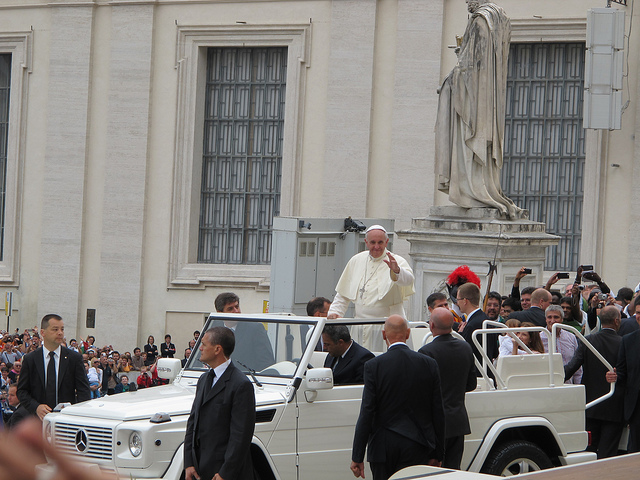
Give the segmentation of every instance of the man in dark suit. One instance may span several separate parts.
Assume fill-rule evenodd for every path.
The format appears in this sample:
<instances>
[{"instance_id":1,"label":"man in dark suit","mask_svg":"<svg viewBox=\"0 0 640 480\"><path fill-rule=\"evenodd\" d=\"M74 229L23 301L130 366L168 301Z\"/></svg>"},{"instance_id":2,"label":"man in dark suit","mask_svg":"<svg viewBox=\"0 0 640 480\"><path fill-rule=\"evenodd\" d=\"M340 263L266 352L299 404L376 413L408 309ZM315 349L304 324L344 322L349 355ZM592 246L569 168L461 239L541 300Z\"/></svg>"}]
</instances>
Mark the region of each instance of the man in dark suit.
<instances>
[{"instance_id":1,"label":"man in dark suit","mask_svg":"<svg viewBox=\"0 0 640 480\"><path fill-rule=\"evenodd\" d=\"M623 420L623 393L621 388L617 388L612 397L586 411L586 429L591 432L592 438L590 449L597 452L598 458L606 458L616 455L624 425ZM565 373L565 381L571 378L579 368L584 367L581 382L585 386L587 403L608 393L610 389L609 383L605 380L607 369L586 346L583 342L579 342L579 346L570 362L564 367ZM612 366L617 364L618 352L622 338L616 334L620 324L620 313L616 306L604 307L600 314L601 331L585 337Z\"/></svg>"},{"instance_id":2,"label":"man in dark suit","mask_svg":"<svg viewBox=\"0 0 640 480\"><path fill-rule=\"evenodd\" d=\"M546 322L545 313L546 309L552 302L552 296L550 292L543 288L537 288L531 295L531 305L530 309L514 312L509 315L509 318L514 318L523 323L525 322L529 322L541 327L546 328Z\"/></svg>"},{"instance_id":3,"label":"man in dark suit","mask_svg":"<svg viewBox=\"0 0 640 480\"><path fill-rule=\"evenodd\" d=\"M264 327L261 322L240 322L229 320L213 322L212 326L218 326L223 325L233 330L235 337L235 347L233 355L233 359L244 368L244 366L256 371L262 370L269 366L274 364L274 356L272 347ZM215 300L215 307L217 312L237 314L241 313L239 305L239 297L235 294L231 292L227 292L218 295Z\"/></svg>"},{"instance_id":4,"label":"man in dark suit","mask_svg":"<svg viewBox=\"0 0 640 480\"><path fill-rule=\"evenodd\" d=\"M308 316L326 317L329 309L331 305L331 301L324 297L315 297L307 303L306 310ZM314 350L317 351L324 351L323 342L321 337L316 346ZM309 330L309 326L301 326L302 339L306 338L306 335ZM302 347L304 349L306 344L303 344Z\"/></svg>"},{"instance_id":5,"label":"man in dark suit","mask_svg":"<svg viewBox=\"0 0 640 480\"><path fill-rule=\"evenodd\" d=\"M89 400L91 396L88 380L85 371L82 357L79 353L62 346L64 339L64 322L60 316L53 314L49 314L44 316L41 322L41 334L43 341L43 345L23 358L22 370L18 383L18 397L20 401L31 414L37 414L41 419L59 403L74 403Z\"/></svg>"},{"instance_id":6,"label":"man in dark suit","mask_svg":"<svg viewBox=\"0 0 640 480\"><path fill-rule=\"evenodd\" d=\"M637 319L640 318L640 296L638 296L633 303L629 305L628 311L631 316L629 318L625 318L621 320L621 325L618 331L618 336L623 336L629 333L631 333L640 329Z\"/></svg>"},{"instance_id":7,"label":"man in dark suit","mask_svg":"<svg viewBox=\"0 0 640 480\"><path fill-rule=\"evenodd\" d=\"M483 321L489 318L479 307L480 297L480 290L478 286L472 283L466 283L459 287L457 294L457 304L460 310L465 316L466 320L463 326L459 328L459 332L471 347L476 358L482 363L482 358L472 339L472 335L474 331L483 327ZM488 344L485 350L491 361L498 356L498 340L496 334L487 335L487 340ZM479 339L481 345L484 343L481 335Z\"/></svg>"},{"instance_id":8,"label":"man in dark suit","mask_svg":"<svg viewBox=\"0 0 640 480\"><path fill-rule=\"evenodd\" d=\"M616 366L613 372L607 372L606 377L608 382L617 382L616 389L622 389L624 393L624 419L628 423L630 428L629 433L628 453L633 453L640 452L640 409L638 406L640 399L640 330L636 330L623 336L620 345Z\"/></svg>"},{"instance_id":9,"label":"man in dark suit","mask_svg":"<svg viewBox=\"0 0 640 480\"><path fill-rule=\"evenodd\" d=\"M429 325L434 337L433 341L420 348L419 352L435 359L439 369L445 416L445 455L443 463L444 468L460 469L464 446L464 435L471 433L468 417L465 405L465 392L473 391L477 385L476 369L474 363L473 351L467 342L454 338L451 333L454 320L453 314L447 308L435 308L431 314Z\"/></svg>"},{"instance_id":10,"label":"man in dark suit","mask_svg":"<svg viewBox=\"0 0 640 480\"><path fill-rule=\"evenodd\" d=\"M20 402L17 396L17 385L13 384L9 386L7 399L8 403L12 409L13 413L9 417L6 423L6 428L13 428L17 426L22 420L31 416L29 412L26 409Z\"/></svg>"},{"instance_id":11,"label":"man in dark suit","mask_svg":"<svg viewBox=\"0 0 640 480\"><path fill-rule=\"evenodd\" d=\"M194 401L187 425L184 447L185 480L253 480L253 471L250 448L255 425L255 395L253 386L244 374L236 368L230 358L235 346L234 333L228 328L220 326L209 329L204 334L200 345L201 361L211 367L209 372L202 374L198 382Z\"/></svg>"},{"instance_id":12,"label":"man in dark suit","mask_svg":"<svg viewBox=\"0 0 640 480\"><path fill-rule=\"evenodd\" d=\"M363 372L365 363L375 357L370 351L355 342L351 338L348 328L343 325L325 325L322 335L324 348L329 354L325 360L324 367L332 369L333 373L334 384L354 384L363 383Z\"/></svg>"},{"instance_id":13,"label":"man in dark suit","mask_svg":"<svg viewBox=\"0 0 640 480\"><path fill-rule=\"evenodd\" d=\"M445 421L437 362L431 358L410 350L406 344L410 331L406 320L398 315L392 315L386 320L382 334L388 346L388 352L366 362L364 369L364 388L360 413L356 426L353 445L351 469L356 477L364 477L364 456L366 448L374 480L386 480L395 472L407 466L425 464L440 467L444 454Z\"/></svg>"},{"instance_id":14,"label":"man in dark suit","mask_svg":"<svg viewBox=\"0 0 640 480\"><path fill-rule=\"evenodd\" d=\"M181 364L182 368L184 368L192 352L192 350L191 348L187 348L184 353L184 357L185 358L181 359Z\"/></svg>"}]
</instances>

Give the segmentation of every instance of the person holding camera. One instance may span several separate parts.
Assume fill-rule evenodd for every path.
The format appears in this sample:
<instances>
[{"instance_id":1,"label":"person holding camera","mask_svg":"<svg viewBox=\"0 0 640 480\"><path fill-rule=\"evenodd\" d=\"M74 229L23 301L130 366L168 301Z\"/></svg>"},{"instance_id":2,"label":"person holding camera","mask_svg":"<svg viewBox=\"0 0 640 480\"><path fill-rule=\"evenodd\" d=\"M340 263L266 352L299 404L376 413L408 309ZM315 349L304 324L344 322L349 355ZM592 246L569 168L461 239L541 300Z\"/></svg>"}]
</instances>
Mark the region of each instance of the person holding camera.
<instances>
[{"instance_id":1,"label":"person holding camera","mask_svg":"<svg viewBox=\"0 0 640 480\"><path fill-rule=\"evenodd\" d=\"M520 282L523 277L532 273L532 269L522 266L518 271L515 277L511 292L510 297L515 299L519 301L521 306L521 310L529 310L531 303L531 296L536 288L531 286L523 288L520 292Z\"/></svg>"},{"instance_id":2,"label":"person holding camera","mask_svg":"<svg viewBox=\"0 0 640 480\"><path fill-rule=\"evenodd\" d=\"M522 322L529 322L541 327L546 327L545 311L552 301L552 297L550 292L543 288L537 288L531 295L531 304L530 309L514 312L509 315L509 318L514 318Z\"/></svg>"},{"instance_id":3,"label":"person holding camera","mask_svg":"<svg viewBox=\"0 0 640 480\"><path fill-rule=\"evenodd\" d=\"M115 388L119 382L117 375L117 370L116 365L114 359L103 354L101 357L101 366L103 370L103 374L102 387L101 391L102 395L113 395L115 392Z\"/></svg>"}]
</instances>

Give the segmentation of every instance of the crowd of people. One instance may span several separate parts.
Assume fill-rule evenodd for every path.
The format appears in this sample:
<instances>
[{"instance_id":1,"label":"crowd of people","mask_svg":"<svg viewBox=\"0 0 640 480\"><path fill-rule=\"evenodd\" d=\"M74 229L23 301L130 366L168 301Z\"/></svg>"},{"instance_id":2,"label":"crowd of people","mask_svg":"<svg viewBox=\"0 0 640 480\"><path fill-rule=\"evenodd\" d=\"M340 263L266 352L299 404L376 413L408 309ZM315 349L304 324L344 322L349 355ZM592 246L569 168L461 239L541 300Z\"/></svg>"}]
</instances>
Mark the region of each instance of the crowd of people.
<instances>
[{"instance_id":1,"label":"crowd of people","mask_svg":"<svg viewBox=\"0 0 640 480\"><path fill-rule=\"evenodd\" d=\"M561 289L557 288L560 278L569 276L560 272L554 274L544 286L520 288L520 280L532 272L524 267L517 272L511 291L506 296L492 290L481 295L479 278L464 265L452 273L447 280L448 293L432 293L426 301L431 316L438 309L450 309L457 319L453 326L471 346L477 358L481 361L481 356L472 340L473 332L483 327L484 320L498 322L514 330L515 334L493 334L485 336L487 344L483 349L495 365L501 356L550 353L552 333L556 324L568 325L584 335L591 344L615 369L611 371L580 341L571 329L557 329L554 353L560 354L565 372L565 383L585 385L587 403L607 394L610 382L617 381L616 390L612 397L586 411L586 428L591 434L589 449L597 453L599 459L616 455L623 430L628 424L630 428L628 452L636 452L640 446L638 428L640 413L636 407L637 397L633 397L634 385L640 380L636 371L639 362L636 357L629 361L624 358L625 352L622 343L634 345L640 335L640 286L619 288L616 296L591 266L579 267L575 280L571 280Z\"/></svg>"},{"instance_id":2,"label":"crowd of people","mask_svg":"<svg viewBox=\"0 0 640 480\"><path fill-rule=\"evenodd\" d=\"M146 345L121 353L114 349L112 345L98 346L94 336L90 335L85 339L62 340L62 345L82 356L82 362L89 384L91 398L99 398L103 396L138 390L163 384L167 382L157 376L157 358L174 358L176 354L176 347L171 341L171 335L167 334L164 342L160 346L160 355L153 336L149 336ZM19 378L22 368L23 357L28 353L35 352L42 344L40 330L37 326L32 329L26 329L21 334L17 331L13 333L2 332L0 360L0 403L2 410L2 419L5 425L12 426L25 417L19 409L20 402L16 393ZM184 356L181 360L184 367L201 332L195 330L194 336L184 350Z\"/></svg>"}]
</instances>

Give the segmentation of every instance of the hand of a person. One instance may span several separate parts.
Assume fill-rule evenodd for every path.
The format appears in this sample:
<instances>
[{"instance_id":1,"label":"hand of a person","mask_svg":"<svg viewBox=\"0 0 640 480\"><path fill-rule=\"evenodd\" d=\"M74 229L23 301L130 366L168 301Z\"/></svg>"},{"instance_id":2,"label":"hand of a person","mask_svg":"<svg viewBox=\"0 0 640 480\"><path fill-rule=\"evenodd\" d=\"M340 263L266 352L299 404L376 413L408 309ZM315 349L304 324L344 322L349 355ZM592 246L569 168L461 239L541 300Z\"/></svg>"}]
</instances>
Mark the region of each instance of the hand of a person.
<instances>
[{"instance_id":1,"label":"hand of a person","mask_svg":"<svg viewBox=\"0 0 640 480\"><path fill-rule=\"evenodd\" d=\"M615 305L615 297L610 293L608 294L607 295L607 299L606 304L607 306L611 305Z\"/></svg>"},{"instance_id":2,"label":"hand of a person","mask_svg":"<svg viewBox=\"0 0 640 480\"><path fill-rule=\"evenodd\" d=\"M397 275L400 273L400 267L399 267L397 262L391 253L387 252L388 261L387 259L382 260L389 266L389 267L391 271Z\"/></svg>"},{"instance_id":3,"label":"hand of a person","mask_svg":"<svg viewBox=\"0 0 640 480\"><path fill-rule=\"evenodd\" d=\"M196 480L200 480L200 477L197 472L195 468L196 467L190 466L185 469L185 480L191 480L195 479Z\"/></svg>"},{"instance_id":4,"label":"hand of a person","mask_svg":"<svg viewBox=\"0 0 640 480\"><path fill-rule=\"evenodd\" d=\"M353 462L352 460L350 468L356 478L360 477L364 479L365 478L364 463L362 462Z\"/></svg>"},{"instance_id":5,"label":"hand of a person","mask_svg":"<svg viewBox=\"0 0 640 480\"><path fill-rule=\"evenodd\" d=\"M547 287L549 287L555 284L559 281L558 276L558 271L551 276L547 282Z\"/></svg>"},{"instance_id":6,"label":"hand of a person","mask_svg":"<svg viewBox=\"0 0 640 480\"><path fill-rule=\"evenodd\" d=\"M218 474L220 473L216 473L213 478L212 480L225 480Z\"/></svg>"},{"instance_id":7,"label":"hand of a person","mask_svg":"<svg viewBox=\"0 0 640 480\"><path fill-rule=\"evenodd\" d=\"M430 466L437 467L441 467L442 463L442 461L435 459L431 459L428 461L428 465Z\"/></svg>"},{"instance_id":8,"label":"hand of a person","mask_svg":"<svg viewBox=\"0 0 640 480\"><path fill-rule=\"evenodd\" d=\"M586 272L582 274L583 278L599 283L601 282L601 278L600 277L595 271L590 271L592 272Z\"/></svg>"},{"instance_id":9,"label":"hand of a person","mask_svg":"<svg viewBox=\"0 0 640 480\"><path fill-rule=\"evenodd\" d=\"M574 297L578 297L580 294L579 284L578 283L574 283L571 290L571 296Z\"/></svg>"},{"instance_id":10,"label":"hand of a person","mask_svg":"<svg viewBox=\"0 0 640 480\"><path fill-rule=\"evenodd\" d=\"M458 327L457 333L462 333L467 323L468 322L461 322Z\"/></svg>"},{"instance_id":11,"label":"hand of a person","mask_svg":"<svg viewBox=\"0 0 640 480\"><path fill-rule=\"evenodd\" d=\"M55 465L55 471L52 477L56 480L118 480L114 474L103 472L98 473L94 470L88 468L83 464L72 460L44 440L42 433L42 424L37 419L26 419L17 426L15 430L6 430L0 433L0 480L36 480L43 477L36 470L34 466L48 462L45 456L49 458L51 464Z\"/></svg>"},{"instance_id":12,"label":"hand of a person","mask_svg":"<svg viewBox=\"0 0 640 480\"><path fill-rule=\"evenodd\" d=\"M336 314L336 313L332 313L327 315L327 319L336 319L340 317Z\"/></svg>"},{"instance_id":13,"label":"hand of a person","mask_svg":"<svg viewBox=\"0 0 640 480\"><path fill-rule=\"evenodd\" d=\"M515 279L518 281L528 274L525 272L526 267L523 266L516 274Z\"/></svg>"},{"instance_id":14,"label":"hand of a person","mask_svg":"<svg viewBox=\"0 0 640 480\"><path fill-rule=\"evenodd\" d=\"M36 412L38 417L42 420L46 414L50 413L52 410L48 405L44 404L41 404L37 406Z\"/></svg>"},{"instance_id":15,"label":"hand of a person","mask_svg":"<svg viewBox=\"0 0 640 480\"><path fill-rule=\"evenodd\" d=\"M617 374L615 366L613 370L614 371L607 371L606 374L606 379L608 383L615 383L617 380Z\"/></svg>"}]
</instances>

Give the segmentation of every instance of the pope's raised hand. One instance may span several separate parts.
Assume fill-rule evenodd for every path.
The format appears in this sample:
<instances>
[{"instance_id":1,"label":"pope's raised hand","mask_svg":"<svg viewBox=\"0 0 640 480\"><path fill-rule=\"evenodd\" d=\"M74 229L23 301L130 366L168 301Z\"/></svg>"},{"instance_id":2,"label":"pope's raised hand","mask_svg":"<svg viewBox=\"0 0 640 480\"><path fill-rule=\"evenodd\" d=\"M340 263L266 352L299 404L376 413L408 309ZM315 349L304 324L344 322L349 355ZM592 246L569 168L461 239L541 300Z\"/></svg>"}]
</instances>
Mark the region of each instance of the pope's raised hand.
<instances>
[{"instance_id":1,"label":"pope's raised hand","mask_svg":"<svg viewBox=\"0 0 640 480\"><path fill-rule=\"evenodd\" d=\"M399 267L397 262L393 256L392 257L391 253L387 252L388 260L383 260L396 275L400 274L400 267Z\"/></svg>"}]
</instances>

